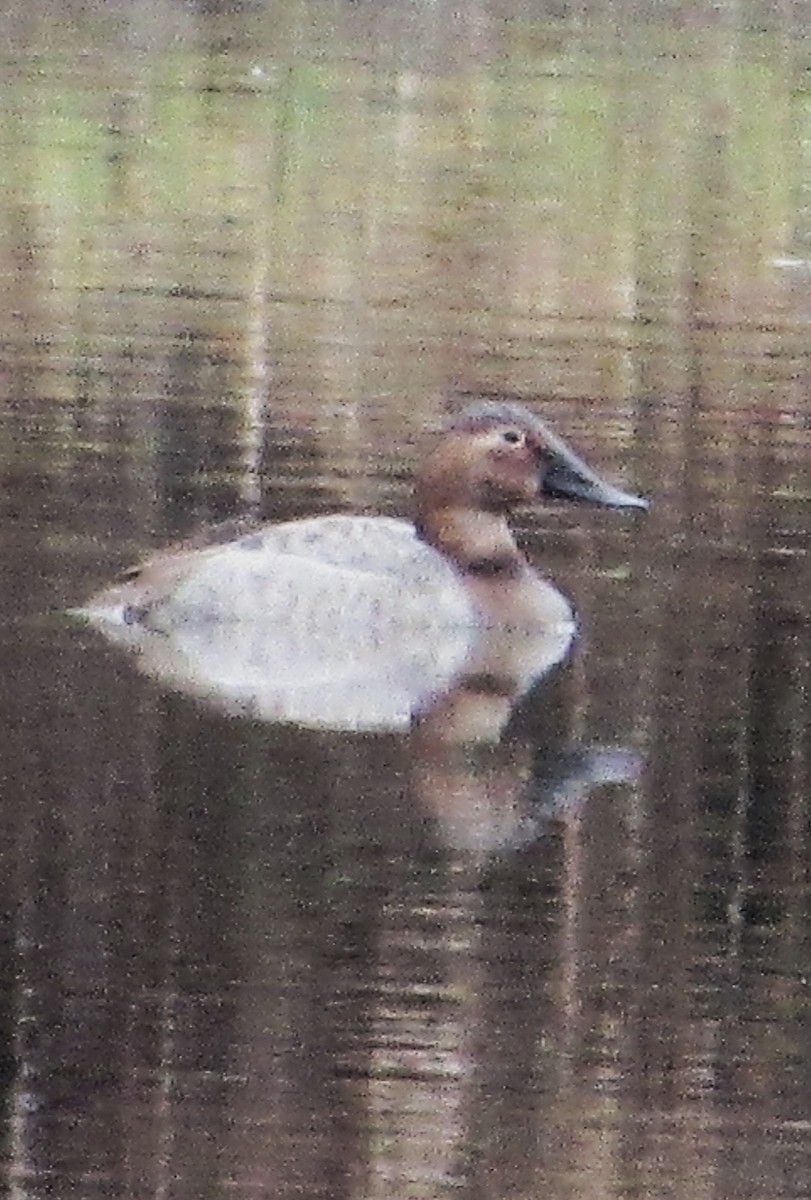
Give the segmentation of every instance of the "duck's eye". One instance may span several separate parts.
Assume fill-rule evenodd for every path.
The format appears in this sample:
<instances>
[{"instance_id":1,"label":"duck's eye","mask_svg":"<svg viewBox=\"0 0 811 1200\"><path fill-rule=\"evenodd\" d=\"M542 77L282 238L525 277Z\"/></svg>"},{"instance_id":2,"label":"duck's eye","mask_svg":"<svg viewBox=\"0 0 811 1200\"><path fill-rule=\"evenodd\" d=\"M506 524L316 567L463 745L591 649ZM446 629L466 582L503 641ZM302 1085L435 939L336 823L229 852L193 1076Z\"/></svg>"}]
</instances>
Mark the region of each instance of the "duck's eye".
<instances>
[{"instance_id":1,"label":"duck's eye","mask_svg":"<svg viewBox=\"0 0 811 1200\"><path fill-rule=\"evenodd\" d=\"M523 436L518 432L514 430L506 430L502 436L504 441L513 445L519 444L523 442Z\"/></svg>"}]
</instances>

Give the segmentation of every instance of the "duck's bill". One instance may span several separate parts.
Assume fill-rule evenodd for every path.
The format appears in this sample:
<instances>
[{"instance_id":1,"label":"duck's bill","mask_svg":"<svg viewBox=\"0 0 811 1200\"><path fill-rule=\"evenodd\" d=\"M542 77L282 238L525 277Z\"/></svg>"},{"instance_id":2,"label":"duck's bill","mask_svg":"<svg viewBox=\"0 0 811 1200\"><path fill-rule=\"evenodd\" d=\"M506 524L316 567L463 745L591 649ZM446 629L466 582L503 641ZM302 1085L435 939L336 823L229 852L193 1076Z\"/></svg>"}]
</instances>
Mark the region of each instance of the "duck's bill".
<instances>
[{"instance_id":1,"label":"duck's bill","mask_svg":"<svg viewBox=\"0 0 811 1200\"><path fill-rule=\"evenodd\" d=\"M550 454L541 484L542 493L551 497L584 502L609 507L635 508L645 510L649 508L649 502L644 498L622 490L602 479L560 439L555 438L555 444L548 447Z\"/></svg>"}]
</instances>

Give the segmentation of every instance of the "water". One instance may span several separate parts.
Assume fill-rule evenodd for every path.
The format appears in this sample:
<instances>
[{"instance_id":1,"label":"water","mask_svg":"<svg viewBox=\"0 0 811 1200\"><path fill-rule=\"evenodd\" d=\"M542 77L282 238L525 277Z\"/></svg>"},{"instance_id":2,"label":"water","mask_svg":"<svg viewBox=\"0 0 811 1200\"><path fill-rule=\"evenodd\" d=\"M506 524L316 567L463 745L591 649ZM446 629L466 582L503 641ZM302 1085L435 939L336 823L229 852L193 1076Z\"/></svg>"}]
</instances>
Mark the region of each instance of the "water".
<instances>
[{"instance_id":1,"label":"water","mask_svg":"<svg viewBox=\"0 0 811 1200\"><path fill-rule=\"evenodd\" d=\"M808 534L808 44L802 7L743 4L657 7L343 4L310 6L44 5L5 13L0 201L0 558L2 926L2 1168L5 1191L17 1197L381 1196L723 1197L727 1200L797 1200L811 1195ZM528 399L607 476L653 497L649 516L556 510L520 514L522 544L577 604L582 630L571 655L512 706L473 689L415 725L363 733L235 716L152 678L135 659L61 615L138 556L225 516L277 519L329 511L405 512L418 437L460 393L481 391Z\"/></svg>"}]
</instances>

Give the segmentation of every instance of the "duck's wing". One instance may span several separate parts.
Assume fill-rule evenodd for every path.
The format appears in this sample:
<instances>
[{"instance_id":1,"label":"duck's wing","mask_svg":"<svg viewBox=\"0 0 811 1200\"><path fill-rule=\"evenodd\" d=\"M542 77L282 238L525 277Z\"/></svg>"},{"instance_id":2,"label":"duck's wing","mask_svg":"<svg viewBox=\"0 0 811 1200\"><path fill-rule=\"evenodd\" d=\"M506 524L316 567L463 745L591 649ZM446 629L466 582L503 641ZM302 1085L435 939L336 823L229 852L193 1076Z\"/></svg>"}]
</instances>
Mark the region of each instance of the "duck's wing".
<instances>
[{"instance_id":1,"label":"duck's wing","mask_svg":"<svg viewBox=\"0 0 811 1200\"><path fill-rule=\"evenodd\" d=\"M401 636L408 627L465 622L472 618L471 604L454 570L441 555L420 540L411 524L393 519L336 515L267 526L223 545L160 554L128 574L122 582L96 595L85 608L85 616L165 629L192 622L247 621L268 623L329 635L333 632L374 628L377 636Z\"/></svg>"},{"instance_id":2,"label":"duck's wing","mask_svg":"<svg viewBox=\"0 0 811 1200\"><path fill-rule=\"evenodd\" d=\"M469 623L473 618L472 604L454 569L435 551L420 541L407 523L332 517L268 529L199 557L166 594L151 601L144 619L154 628L167 628L194 621L258 622L276 626L281 636L294 636L294 631L315 640L345 637L348 647L357 641L407 638L430 626Z\"/></svg>"},{"instance_id":3,"label":"duck's wing","mask_svg":"<svg viewBox=\"0 0 811 1200\"><path fill-rule=\"evenodd\" d=\"M420 540L411 522L386 517L335 514L265 526L233 542L235 548L260 557L284 554L308 561L378 575L402 578L419 577L430 571L441 571L448 579L454 575L453 570L440 554Z\"/></svg>"}]
</instances>

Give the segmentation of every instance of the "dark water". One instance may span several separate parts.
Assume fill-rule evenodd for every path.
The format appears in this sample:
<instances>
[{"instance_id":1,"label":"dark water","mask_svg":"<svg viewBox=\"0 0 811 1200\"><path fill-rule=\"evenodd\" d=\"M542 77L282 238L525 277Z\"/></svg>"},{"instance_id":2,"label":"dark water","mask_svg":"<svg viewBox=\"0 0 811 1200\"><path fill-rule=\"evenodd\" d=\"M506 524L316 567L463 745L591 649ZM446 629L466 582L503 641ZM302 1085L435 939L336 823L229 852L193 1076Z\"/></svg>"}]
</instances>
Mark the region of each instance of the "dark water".
<instances>
[{"instance_id":1,"label":"dark water","mask_svg":"<svg viewBox=\"0 0 811 1200\"><path fill-rule=\"evenodd\" d=\"M342 4L18 6L3 14L4 161L0 169L0 565L1 1107L3 1187L13 1197L508 1197L794 1200L811 1196L811 812L809 808L809 396L808 42L802 5L567 6ZM141 554L225 516L282 518L331 510L405 512L416 440L460 392L517 395L543 413L609 476L652 497L649 517L550 510L520 516L526 550L576 600L582 630L569 658L507 712L485 704L464 715L488 737L456 739L450 713L394 731L348 732L231 716L148 677L136 660L61 614Z\"/></svg>"}]
</instances>

